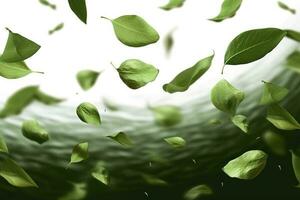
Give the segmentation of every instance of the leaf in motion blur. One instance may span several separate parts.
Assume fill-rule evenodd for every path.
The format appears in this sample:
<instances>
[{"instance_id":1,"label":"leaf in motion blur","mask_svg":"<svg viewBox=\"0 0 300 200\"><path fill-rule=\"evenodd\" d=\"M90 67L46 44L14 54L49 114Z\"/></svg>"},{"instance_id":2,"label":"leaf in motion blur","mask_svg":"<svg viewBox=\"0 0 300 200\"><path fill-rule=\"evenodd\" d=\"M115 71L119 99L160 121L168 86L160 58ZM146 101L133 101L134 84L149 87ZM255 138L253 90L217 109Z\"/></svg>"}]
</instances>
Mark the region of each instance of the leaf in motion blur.
<instances>
[{"instance_id":1,"label":"leaf in motion blur","mask_svg":"<svg viewBox=\"0 0 300 200\"><path fill-rule=\"evenodd\" d=\"M296 10L288 6L288 5L281 1L278 1L278 6L284 10L288 11L293 14L296 14Z\"/></svg>"},{"instance_id":2,"label":"leaf in motion blur","mask_svg":"<svg viewBox=\"0 0 300 200\"><path fill-rule=\"evenodd\" d=\"M171 10L175 8L179 8L183 6L185 2L185 0L169 0L169 1L166 5L159 7L162 9L167 11Z\"/></svg>"},{"instance_id":3,"label":"leaf in motion blur","mask_svg":"<svg viewBox=\"0 0 300 200\"><path fill-rule=\"evenodd\" d=\"M226 19L231 18L235 16L237 11L238 11L242 3L242 0L224 0L222 4L220 13L216 17L209 19L209 20L217 22L220 22Z\"/></svg>"},{"instance_id":4,"label":"leaf in motion blur","mask_svg":"<svg viewBox=\"0 0 300 200\"><path fill-rule=\"evenodd\" d=\"M200 198L209 196L213 194L213 190L207 185L203 184L202 185L198 185L193 187L187 191L185 192L184 197L185 200L195 200L200 199Z\"/></svg>"},{"instance_id":5,"label":"leaf in motion blur","mask_svg":"<svg viewBox=\"0 0 300 200\"><path fill-rule=\"evenodd\" d=\"M132 141L127 134L123 132L120 132L116 134L111 136L106 136L109 138L124 146L125 147L131 147L133 146L133 142Z\"/></svg>"},{"instance_id":6,"label":"leaf in motion blur","mask_svg":"<svg viewBox=\"0 0 300 200\"><path fill-rule=\"evenodd\" d=\"M174 136L176 137L172 137L164 138L164 139L168 144L175 148L181 148L185 146L186 145L186 141L181 137L180 137Z\"/></svg>"},{"instance_id":7,"label":"leaf in motion blur","mask_svg":"<svg viewBox=\"0 0 300 200\"><path fill-rule=\"evenodd\" d=\"M47 6L52 9L55 10L56 10L56 5L52 3L51 3L47 0L39 0L39 2L43 5Z\"/></svg>"},{"instance_id":8,"label":"leaf in motion blur","mask_svg":"<svg viewBox=\"0 0 300 200\"><path fill-rule=\"evenodd\" d=\"M155 120L156 124L160 125L161 126L173 126L179 124L182 120L183 118L180 107L175 106L171 105L162 105L160 106L150 107L150 109L153 113Z\"/></svg>"},{"instance_id":9,"label":"leaf in motion blur","mask_svg":"<svg viewBox=\"0 0 300 200\"><path fill-rule=\"evenodd\" d=\"M47 141L49 140L49 136L48 132L45 128L41 126L37 120L27 120L23 122L22 127L22 132L24 136L25 137L40 144L42 144Z\"/></svg>"},{"instance_id":10,"label":"leaf in motion blur","mask_svg":"<svg viewBox=\"0 0 300 200\"><path fill-rule=\"evenodd\" d=\"M64 23L60 23L58 24L52 29L48 31L48 34L51 35L54 33L59 31L63 29L64 27Z\"/></svg>"}]
</instances>

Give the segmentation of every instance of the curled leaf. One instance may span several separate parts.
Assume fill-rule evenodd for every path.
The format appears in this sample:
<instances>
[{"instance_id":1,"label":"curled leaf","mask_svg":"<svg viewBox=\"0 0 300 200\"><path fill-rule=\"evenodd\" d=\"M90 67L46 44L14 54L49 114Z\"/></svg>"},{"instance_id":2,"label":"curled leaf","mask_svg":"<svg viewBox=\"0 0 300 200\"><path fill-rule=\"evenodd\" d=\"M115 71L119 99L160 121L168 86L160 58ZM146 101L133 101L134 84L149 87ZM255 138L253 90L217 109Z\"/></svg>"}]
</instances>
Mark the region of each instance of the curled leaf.
<instances>
[{"instance_id":1,"label":"curled leaf","mask_svg":"<svg viewBox=\"0 0 300 200\"><path fill-rule=\"evenodd\" d=\"M102 183L106 185L110 184L109 183L109 175L107 170L104 166L104 163L102 162L98 162L96 165L96 166L91 174L92 176L93 177Z\"/></svg>"},{"instance_id":2,"label":"curled leaf","mask_svg":"<svg viewBox=\"0 0 300 200\"><path fill-rule=\"evenodd\" d=\"M100 125L101 123L101 119L99 113L97 109L93 104L86 102L84 102L78 106L76 111L77 115L81 121L82 121L88 124L95 125Z\"/></svg>"},{"instance_id":3,"label":"curled leaf","mask_svg":"<svg viewBox=\"0 0 300 200\"><path fill-rule=\"evenodd\" d=\"M47 131L37 122L39 121L33 120L27 120L23 122L22 127L22 132L24 136L25 137L40 144L41 144L49 140L49 136Z\"/></svg>"},{"instance_id":4,"label":"curled leaf","mask_svg":"<svg viewBox=\"0 0 300 200\"><path fill-rule=\"evenodd\" d=\"M82 22L86 24L87 22L87 14L86 1L84 0L68 0L69 5L71 9Z\"/></svg>"},{"instance_id":5,"label":"curled leaf","mask_svg":"<svg viewBox=\"0 0 300 200\"><path fill-rule=\"evenodd\" d=\"M220 13L216 17L209 19L209 20L217 22L220 22L226 19L231 18L235 16L242 3L242 0L224 0L222 4Z\"/></svg>"},{"instance_id":6,"label":"curled leaf","mask_svg":"<svg viewBox=\"0 0 300 200\"><path fill-rule=\"evenodd\" d=\"M244 132L246 133L248 132L248 128L249 124L248 125L247 117L242 115L235 115L232 119L233 124L237 126L239 128Z\"/></svg>"},{"instance_id":7,"label":"curled leaf","mask_svg":"<svg viewBox=\"0 0 300 200\"><path fill-rule=\"evenodd\" d=\"M122 132L120 132L112 136L106 136L109 138L126 147L132 147L133 145L133 144L132 140L128 137L126 133Z\"/></svg>"},{"instance_id":8,"label":"curled leaf","mask_svg":"<svg viewBox=\"0 0 300 200\"><path fill-rule=\"evenodd\" d=\"M74 163L78 163L83 161L87 159L88 157L88 143L86 142L82 143L80 143L74 146L73 149L71 157L70 164Z\"/></svg>"},{"instance_id":9,"label":"curled leaf","mask_svg":"<svg viewBox=\"0 0 300 200\"><path fill-rule=\"evenodd\" d=\"M78 72L76 77L79 84L83 90L88 90L93 87L97 80L100 73L92 70L83 70Z\"/></svg>"},{"instance_id":10,"label":"curled leaf","mask_svg":"<svg viewBox=\"0 0 300 200\"><path fill-rule=\"evenodd\" d=\"M263 105L271 104L280 102L289 92L289 90L283 87L276 85L272 83L266 82L264 80L264 89L263 94L260 100L260 104Z\"/></svg>"},{"instance_id":11,"label":"curled leaf","mask_svg":"<svg viewBox=\"0 0 300 200\"><path fill-rule=\"evenodd\" d=\"M179 137L169 137L164 139L167 143L175 148L180 148L185 146L186 144L186 142L183 138Z\"/></svg>"},{"instance_id":12,"label":"curled leaf","mask_svg":"<svg viewBox=\"0 0 300 200\"><path fill-rule=\"evenodd\" d=\"M181 110L179 107L170 105L161 105L163 106L150 107L150 108L154 115L155 121L158 125L163 126L172 126L177 124L181 122L183 117L181 111Z\"/></svg>"}]
</instances>

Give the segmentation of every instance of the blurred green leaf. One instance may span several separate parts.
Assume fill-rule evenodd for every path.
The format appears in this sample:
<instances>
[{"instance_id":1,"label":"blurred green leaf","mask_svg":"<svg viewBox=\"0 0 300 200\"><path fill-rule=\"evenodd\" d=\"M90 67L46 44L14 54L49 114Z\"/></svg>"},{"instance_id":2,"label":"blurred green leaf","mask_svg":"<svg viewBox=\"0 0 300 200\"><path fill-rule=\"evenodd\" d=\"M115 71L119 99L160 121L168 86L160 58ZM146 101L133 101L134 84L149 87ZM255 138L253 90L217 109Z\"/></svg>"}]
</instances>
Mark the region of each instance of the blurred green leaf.
<instances>
[{"instance_id":1,"label":"blurred green leaf","mask_svg":"<svg viewBox=\"0 0 300 200\"><path fill-rule=\"evenodd\" d=\"M288 32L287 33L286 37L294 40L298 42L300 42L300 32L293 30L288 30L290 29L284 31Z\"/></svg>"},{"instance_id":2,"label":"blurred green leaf","mask_svg":"<svg viewBox=\"0 0 300 200\"><path fill-rule=\"evenodd\" d=\"M171 126L179 124L182 120L183 116L182 115L181 110L179 107L170 105L161 105L163 106L150 107L150 110L153 112L156 123L161 126Z\"/></svg>"},{"instance_id":3,"label":"blurred green leaf","mask_svg":"<svg viewBox=\"0 0 300 200\"><path fill-rule=\"evenodd\" d=\"M49 2L50 1L44 0L39 0L39 2L43 5L47 6L54 10L56 10L56 5Z\"/></svg>"},{"instance_id":4,"label":"blurred green leaf","mask_svg":"<svg viewBox=\"0 0 300 200\"><path fill-rule=\"evenodd\" d=\"M56 32L62 30L64 26L64 23L60 23L58 24L52 29L48 31L48 34L51 35Z\"/></svg>"},{"instance_id":5,"label":"blurred green leaf","mask_svg":"<svg viewBox=\"0 0 300 200\"><path fill-rule=\"evenodd\" d=\"M169 138L164 138L165 141L170 145L175 148L181 148L185 146L186 144L186 142L183 138L179 137L167 137Z\"/></svg>"},{"instance_id":6,"label":"blurred green leaf","mask_svg":"<svg viewBox=\"0 0 300 200\"><path fill-rule=\"evenodd\" d=\"M217 22L220 22L226 19L231 18L235 16L237 11L238 11L242 3L242 0L224 0L222 4L220 13L216 17L209 19L209 20Z\"/></svg>"},{"instance_id":7,"label":"blurred green leaf","mask_svg":"<svg viewBox=\"0 0 300 200\"><path fill-rule=\"evenodd\" d=\"M166 5L159 7L162 9L168 11L172 9L182 7L185 2L185 0L169 0L169 1Z\"/></svg>"},{"instance_id":8,"label":"blurred green leaf","mask_svg":"<svg viewBox=\"0 0 300 200\"><path fill-rule=\"evenodd\" d=\"M161 179L151 175L147 174L142 174L142 177L145 181L147 183L150 185L157 186L167 186L168 184L167 182Z\"/></svg>"},{"instance_id":9,"label":"blurred green leaf","mask_svg":"<svg viewBox=\"0 0 300 200\"><path fill-rule=\"evenodd\" d=\"M286 64L287 68L288 68L298 73L300 73L300 53L299 51L295 51L289 55L286 60Z\"/></svg>"},{"instance_id":10,"label":"blurred green leaf","mask_svg":"<svg viewBox=\"0 0 300 200\"><path fill-rule=\"evenodd\" d=\"M0 152L9 153L6 143L4 139L4 137L3 139L0 135Z\"/></svg>"},{"instance_id":11,"label":"blurred green leaf","mask_svg":"<svg viewBox=\"0 0 300 200\"><path fill-rule=\"evenodd\" d=\"M279 134L275 133L271 131L268 131L264 133L263 136L264 141L266 144L270 149L273 153L279 156L283 156L286 155L287 151L287 146L285 138Z\"/></svg>"},{"instance_id":12,"label":"blurred green leaf","mask_svg":"<svg viewBox=\"0 0 300 200\"><path fill-rule=\"evenodd\" d=\"M133 144L132 140L128 137L126 133L122 132L120 132L112 136L106 136L109 138L126 147L132 147L133 145Z\"/></svg>"},{"instance_id":13,"label":"blurred green leaf","mask_svg":"<svg viewBox=\"0 0 300 200\"><path fill-rule=\"evenodd\" d=\"M204 185L200 185L193 187L192 188L185 192L184 197L185 200L196 200L203 197L209 196L213 194L213 190L207 185L206 185L202 184Z\"/></svg>"},{"instance_id":14,"label":"blurred green leaf","mask_svg":"<svg viewBox=\"0 0 300 200\"><path fill-rule=\"evenodd\" d=\"M39 124L37 120L27 120L23 122L22 127L22 132L24 136L25 137L40 144L41 144L49 140L49 136L47 130L46 130Z\"/></svg>"},{"instance_id":15,"label":"blurred green leaf","mask_svg":"<svg viewBox=\"0 0 300 200\"><path fill-rule=\"evenodd\" d=\"M79 84L84 91L88 90L93 87L97 80L99 75L100 75L100 72L98 72L91 70L83 70L78 72L76 77Z\"/></svg>"},{"instance_id":16,"label":"blurred green leaf","mask_svg":"<svg viewBox=\"0 0 300 200\"><path fill-rule=\"evenodd\" d=\"M289 92L289 90L283 87L276 85L275 84L263 81L264 85L264 89L263 94L260 100L260 104L262 105L266 105L280 102Z\"/></svg>"},{"instance_id":17,"label":"blurred green leaf","mask_svg":"<svg viewBox=\"0 0 300 200\"><path fill-rule=\"evenodd\" d=\"M284 10L288 11L293 14L296 14L296 10L292 8L291 9L288 5L281 1L278 1L278 6Z\"/></svg>"}]
</instances>

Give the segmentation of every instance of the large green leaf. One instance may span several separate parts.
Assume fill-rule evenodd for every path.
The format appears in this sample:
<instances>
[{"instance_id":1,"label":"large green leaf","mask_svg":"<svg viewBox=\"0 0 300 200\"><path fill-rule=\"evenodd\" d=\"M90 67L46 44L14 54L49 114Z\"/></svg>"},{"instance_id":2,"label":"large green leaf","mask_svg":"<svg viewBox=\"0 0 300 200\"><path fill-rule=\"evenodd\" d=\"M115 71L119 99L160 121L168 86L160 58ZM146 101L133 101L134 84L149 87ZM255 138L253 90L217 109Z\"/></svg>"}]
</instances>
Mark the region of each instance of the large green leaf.
<instances>
[{"instance_id":1,"label":"large green leaf","mask_svg":"<svg viewBox=\"0 0 300 200\"><path fill-rule=\"evenodd\" d=\"M263 105L271 104L280 102L289 92L289 90L283 87L276 85L275 84L263 81L264 83L264 89L263 94L260 100L260 104Z\"/></svg>"},{"instance_id":2,"label":"large green leaf","mask_svg":"<svg viewBox=\"0 0 300 200\"><path fill-rule=\"evenodd\" d=\"M22 132L25 137L40 144L41 144L49 140L49 136L47 130L46 130L39 124L37 120L27 120L23 122L22 127Z\"/></svg>"},{"instance_id":3,"label":"large green leaf","mask_svg":"<svg viewBox=\"0 0 300 200\"><path fill-rule=\"evenodd\" d=\"M209 19L216 22L220 22L224 20L235 16L242 3L242 0L224 0L222 6L221 5L221 10L219 14L216 17Z\"/></svg>"},{"instance_id":4,"label":"large green leaf","mask_svg":"<svg viewBox=\"0 0 300 200\"><path fill-rule=\"evenodd\" d=\"M170 105L161 105L163 106L150 107L150 109L153 113L155 120L156 123L161 126L173 126L178 124L182 121L183 117L181 111L181 110L179 107Z\"/></svg>"},{"instance_id":5,"label":"large green leaf","mask_svg":"<svg viewBox=\"0 0 300 200\"><path fill-rule=\"evenodd\" d=\"M88 143L86 142L82 143L80 143L75 145L73 148L71 156L70 164L74 163L78 163L83 161L87 159L89 155L88 152Z\"/></svg>"},{"instance_id":6,"label":"large green leaf","mask_svg":"<svg viewBox=\"0 0 300 200\"><path fill-rule=\"evenodd\" d=\"M182 7L185 2L185 0L169 0L169 1L166 5L159 7L162 9L168 11L172 9Z\"/></svg>"},{"instance_id":7,"label":"large green leaf","mask_svg":"<svg viewBox=\"0 0 300 200\"><path fill-rule=\"evenodd\" d=\"M69 4L69 5L71 9L82 22L86 24L87 22L87 14L86 1L84 0L68 0Z\"/></svg>"},{"instance_id":8,"label":"large green leaf","mask_svg":"<svg viewBox=\"0 0 300 200\"><path fill-rule=\"evenodd\" d=\"M96 82L100 73L92 70L82 70L78 72L76 77L79 84L84 91L88 90L93 87L93 86Z\"/></svg>"},{"instance_id":9,"label":"large green leaf","mask_svg":"<svg viewBox=\"0 0 300 200\"><path fill-rule=\"evenodd\" d=\"M76 111L77 115L81 121L82 121L88 124L95 125L100 125L101 123L101 119L99 113L97 109L93 104L86 102L84 102L78 106Z\"/></svg>"},{"instance_id":10,"label":"large green leaf","mask_svg":"<svg viewBox=\"0 0 300 200\"><path fill-rule=\"evenodd\" d=\"M15 79L23 77L31 73L32 72L28 67L23 61L11 63L3 62L0 61L0 76L1 76L8 79Z\"/></svg>"}]
</instances>

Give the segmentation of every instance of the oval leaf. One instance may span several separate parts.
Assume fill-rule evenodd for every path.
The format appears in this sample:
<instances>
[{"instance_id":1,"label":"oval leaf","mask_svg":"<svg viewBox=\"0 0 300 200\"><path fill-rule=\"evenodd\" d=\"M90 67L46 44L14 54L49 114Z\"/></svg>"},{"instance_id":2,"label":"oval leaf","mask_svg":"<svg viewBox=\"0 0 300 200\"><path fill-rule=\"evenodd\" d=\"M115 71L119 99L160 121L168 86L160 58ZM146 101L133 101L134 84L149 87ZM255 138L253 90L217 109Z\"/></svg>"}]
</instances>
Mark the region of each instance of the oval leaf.
<instances>
[{"instance_id":1,"label":"oval leaf","mask_svg":"<svg viewBox=\"0 0 300 200\"><path fill-rule=\"evenodd\" d=\"M170 145L175 148L181 148L185 146L186 144L186 142L183 138L179 137L171 137L163 139Z\"/></svg>"},{"instance_id":2,"label":"oval leaf","mask_svg":"<svg viewBox=\"0 0 300 200\"><path fill-rule=\"evenodd\" d=\"M165 51L167 56L169 56L174 45L174 41L173 36L174 29L172 30L165 36L164 41L164 45Z\"/></svg>"},{"instance_id":3,"label":"oval leaf","mask_svg":"<svg viewBox=\"0 0 300 200\"><path fill-rule=\"evenodd\" d=\"M83 102L85 103L80 104L77 108L76 112L81 121L82 121L88 124L95 125L100 125L101 123L101 119L97 109L93 104L87 102Z\"/></svg>"},{"instance_id":4,"label":"oval leaf","mask_svg":"<svg viewBox=\"0 0 300 200\"><path fill-rule=\"evenodd\" d=\"M88 157L88 143L86 142L82 143L80 143L74 146L73 149L70 162L69 164L82 162L83 161L87 159Z\"/></svg>"},{"instance_id":5,"label":"oval leaf","mask_svg":"<svg viewBox=\"0 0 300 200\"><path fill-rule=\"evenodd\" d=\"M126 147L132 147L133 145L133 143L129 137L123 132L120 132L112 136L106 136L109 138Z\"/></svg>"},{"instance_id":6,"label":"oval leaf","mask_svg":"<svg viewBox=\"0 0 300 200\"><path fill-rule=\"evenodd\" d=\"M184 198L186 200L196 200L205 196L209 196L213 194L213 190L207 185L199 185L197 186L196 186L190 189L186 192L185 191Z\"/></svg>"},{"instance_id":7,"label":"oval leaf","mask_svg":"<svg viewBox=\"0 0 300 200\"><path fill-rule=\"evenodd\" d=\"M233 124L239 128L244 132L247 133L248 131L248 126L249 126L248 124L247 117L242 115L235 115L232 119Z\"/></svg>"},{"instance_id":8,"label":"oval leaf","mask_svg":"<svg viewBox=\"0 0 300 200\"><path fill-rule=\"evenodd\" d=\"M162 9L168 11L172 9L182 7L185 2L185 0L169 0L169 1L166 5L159 7Z\"/></svg>"},{"instance_id":9,"label":"oval leaf","mask_svg":"<svg viewBox=\"0 0 300 200\"><path fill-rule=\"evenodd\" d=\"M0 61L0 76L1 76L8 79L15 79L23 77L31 73L32 72L25 63L25 62L22 61L20 62L9 63L3 62Z\"/></svg>"},{"instance_id":10,"label":"oval leaf","mask_svg":"<svg viewBox=\"0 0 300 200\"><path fill-rule=\"evenodd\" d=\"M33 120L26 120L28 121L24 121L22 125L22 132L24 136L25 137L40 144L41 144L49 140L49 136L47 131L37 122L39 121Z\"/></svg>"},{"instance_id":11,"label":"oval leaf","mask_svg":"<svg viewBox=\"0 0 300 200\"><path fill-rule=\"evenodd\" d=\"M182 115L181 110L179 107L170 105L162 105L164 106L150 107L150 109L154 115L155 121L158 125L163 126L172 126L178 124L182 121L183 116Z\"/></svg>"},{"instance_id":12,"label":"oval leaf","mask_svg":"<svg viewBox=\"0 0 300 200\"><path fill-rule=\"evenodd\" d=\"M236 14L236 13L240 7L242 2L242 0L224 0L222 4L220 13L215 17L209 20L217 22L220 22L226 19L234 17Z\"/></svg>"},{"instance_id":13,"label":"oval leaf","mask_svg":"<svg viewBox=\"0 0 300 200\"><path fill-rule=\"evenodd\" d=\"M293 14L296 14L296 10L292 8L291 8L286 4L280 1L278 1L278 6L284 10L288 11Z\"/></svg>"},{"instance_id":14,"label":"oval leaf","mask_svg":"<svg viewBox=\"0 0 300 200\"><path fill-rule=\"evenodd\" d=\"M96 82L98 77L100 73L92 70L83 70L78 72L76 77L79 84L84 91L88 90L93 87Z\"/></svg>"},{"instance_id":15,"label":"oval leaf","mask_svg":"<svg viewBox=\"0 0 300 200\"><path fill-rule=\"evenodd\" d=\"M270 149L273 153L279 156L283 156L286 155L287 151L287 146L285 138L279 134L275 133L271 131L268 131L264 133L263 136L264 141L266 144Z\"/></svg>"},{"instance_id":16,"label":"oval leaf","mask_svg":"<svg viewBox=\"0 0 300 200\"><path fill-rule=\"evenodd\" d=\"M289 90L283 87L281 87L277 85L263 81L264 83L264 89L263 94L260 100L260 104L263 105L271 104L280 102L289 92Z\"/></svg>"},{"instance_id":17,"label":"oval leaf","mask_svg":"<svg viewBox=\"0 0 300 200\"><path fill-rule=\"evenodd\" d=\"M0 137L0 152L7 153L9 153L7 146L5 142L4 138Z\"/></svg>"},{"instance_id":18,"label":"oval leaf","mask_svg":"<svg viewBox=\"0 0 300 200\"><path fill-rule=\"evenodd\" d=\"M87 22L87 11L86 4L85 0L68 0L69 4L69 5L71 9L82 22L86 24Z\"/></svg>"}]
</instances>

